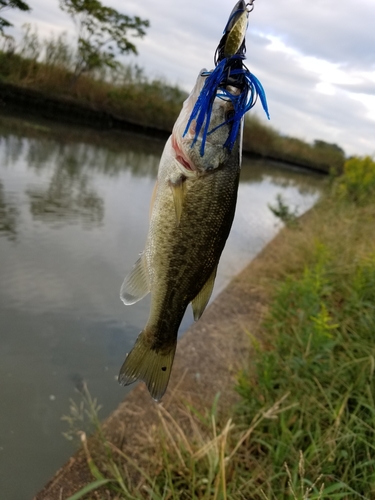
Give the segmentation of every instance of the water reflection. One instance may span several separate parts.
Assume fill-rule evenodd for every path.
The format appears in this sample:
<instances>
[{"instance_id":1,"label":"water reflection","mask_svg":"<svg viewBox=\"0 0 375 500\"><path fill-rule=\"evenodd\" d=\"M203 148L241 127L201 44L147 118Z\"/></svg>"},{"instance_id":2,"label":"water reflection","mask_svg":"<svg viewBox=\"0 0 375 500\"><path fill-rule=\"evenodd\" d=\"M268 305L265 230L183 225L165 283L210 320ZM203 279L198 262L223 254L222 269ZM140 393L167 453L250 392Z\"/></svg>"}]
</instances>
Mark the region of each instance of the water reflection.
<instances>
[{"instance_id":1,"label":"water reflection","mask_svg":"<svg viewBox=\"0 0 375 500\"><path fill-rule=\"evenodd\" d=\"M8 168L21 163L43 176L43 182L34 187L28 187L25 191L30 201L30 212L36 220L60 225L64 223L75 223L81 220L87 227L100 224L104 216L104 201L93 185L92 179L99 172L109 176L117 176L125 170L130 171L133 176L143 177L147 176L156 177L159 160L159 156L145 151L146 138L135 137L131 144L133 149L118 150L95 144L90 146L83 142L66 143L64 136L55 141L44 136L27 140L23 137L0 128L1 164ZM17 207L5 199L4 188L0 183L0 231L6 233L9 239L15 239L18 213ZM105 135L101 142L107 142ZM161 151L161 144L156 150ZM47 185L45 176L49 177ZM25 133L30 132L26 128Z\"/></svg>"},{"instance_id":2,"label":"water reflection","mask_svg":"<svg viewBox=\"0 0 375 500\"><path fill-rule=\"evenodd\" d=\"M24 138L12 135L5 135L3 130L1 144L2 164L5 168L21 162L38 173L48 169L49 182L47 186L27 187L26 192L30 201L30 212L36 220L47 222L76 222L81 219L87 226L101 224L104 214L104 201L93 186L92 179L97 171L109 176L117 176L126 169L134 176L145 177L145 176L156 177L159 160L159 155L130 150L118 152L101 146L88 146L84 143L67 144L47 139L31 139L27 142ZM297 175L291 169L278 167L270 176L267 170L270 164L262 160L255 160L244 157L241 175L241 182L250 184L264 182L271 182L284 190L289 187L295 187L300 194L313 194L316 190L316 186L311 180L311 175ZM0 182L0 232L6 232L9 238L15 239L18 213L17 206L5 200L4 187ZM139 146L141 139L137 138L135 144Z\"/></svg>"},{"instance_id":3,"label":"water reflection","mask_svg":"<svg viewBox=\"0 0 375 500\"><path fill-rule=\"evenodd\" d=\"M74 159L76 168L83 166L93 168L107 175L115 175L126 169L136 176L156 174L164 143L159 140L145 137L120 134L115 132L100 132L85 129L77 130L54 126L45 127L37 126L33 123L24 122L21 128L19 120L8 118L4 121L0 114L0 144L2 156L2 165L8 166L18 162L23 158L29 167L38 170L47 167L52 164L62 166Z\"/></svg>"},{"instance_id":4,"label":"water reflection","mask_svg":"<svg viewBox=\"0 0 375 500\"><path fill-rule=\"evenodd\" d=\"M6 200L3 184L0 179L0 234L4 234L6 236L11 240L15 240L17 233L16 228L17 224L17 220L19 213L16 205L11 202Z\"/></svg>"},{"instance_id":5,"label":"water reflection","mask_svg":"<svg viewBox=\"0 0 375 500\"><path fill-rule=\"evenodd\" d=\"M58 163L50 178L48 187L45 189L40 187L30 188L26 191L30 199L30 212L36 220L40 220L44 222L51 222L55 224L64 219L64 222L77 222L82 219L86 227L93 225L97 225L101 223L104 215L104 201L97 193L91 184L91 180L89 175L82 171L81 165L76 158L69 156L66 161Z\"/></svg>"},{"instance_id":6,"label":"water reflection","mask_svg":"<svg viewBox=\"0 0 375 500\"><path fill-rule=\"evenodd\" d=\"M301 195L305 194L310 195L316 193L317 185L321 184L322 177L321 174L316 174L310 171L285 164L258 159L254 159L244 155L241 173L241 182L254 183L268 182L279 187L283 190L287 188L296 188ZM271 174L269 168L274 167Z\"/></svg>"}]
</instances>

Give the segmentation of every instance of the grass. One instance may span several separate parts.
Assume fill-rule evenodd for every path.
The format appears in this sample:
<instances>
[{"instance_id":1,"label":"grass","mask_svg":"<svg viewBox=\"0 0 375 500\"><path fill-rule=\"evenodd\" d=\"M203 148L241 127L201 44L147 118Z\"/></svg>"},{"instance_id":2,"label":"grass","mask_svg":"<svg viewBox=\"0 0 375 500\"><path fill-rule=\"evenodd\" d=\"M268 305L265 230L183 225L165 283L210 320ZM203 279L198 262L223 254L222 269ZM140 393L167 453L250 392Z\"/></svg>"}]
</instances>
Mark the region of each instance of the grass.
<instances>
[{"instance_id":1,"label":"grass","mask_svg":"<svg viewBox=\"0 0 375 500\"><path fill-rule=\"evenodd\" d=\"M259 332L249 332L250 353L249 362L239 374L236 389L240 397L239 405L219 411L219 394L210 406L200 411L185 402L173 413L158 405L159 424L144 437L143 459L135 462L128 450L118 448L107 440L101 431L99 420L95 417L97 433L89 445L83 434L84 451L94 481L69 499L166 499L267 500L370 499L375 497L375 223L375 162L370 158L355 158L346 163L344 174L333 183L323 200L296 225L287 227L268 259L258 285L268 293L268 310ZM86 393L86 406L91 409L88 414L95 414L95 404ZM73 414L82 414L83 410L73 406ZM358 182L365 175L366 182Z\"/></svg>"},{"instance_id":2,"label":"grass","mask_svg":"<svg viewBox=\"0 0 375 500\"><path fill-rule=\"evenodd\" d=\"M375 388L373 377L375 354L373 335L375 328L375 253L337 267L327 246L318 243L315 263L304 271L301 277L288 279L278 290L265 325L265 338L273 344L273 348L260 351L255 364L255 383L246 370L240 377L238 389L243 399L242 414L245 421L251 421L252 415L266 404L270 404L288 390L290 409L282 413L276 426L266 422L255 430L247 451L263 464L268 492L272 498L286 498L288 475L282 471L283 464L288 461L292 477L296 477L299 452L303 449L306 475L309 479L322 475L326 487L339 493L350 492L358 498L371 498L375 492L375 451L374 446L375 420Z\"/></svg>"},{"instance_id":3,"label":"grass","mask_svg":"<svg viewBox=\"0 0 375 500\"><path fill-rule=\"evenodd\" d=\"M187 93L175 85L171 85L161 78L151 79L146 76L144 70L135 65L118 65L115 70L104 70L82 75L77 81L73 81L73 72L75 57L75 51L68 43L66 34L41 40L37 32L25 24L22 42L17 46L8 38L0 38L0 81L21 87L35 89L47 95L59 96L64 99L70 99L100 111L106 111L117 117L131 122L164 130L171 131ZM305 141L283 135L258 118L254 113L250 112L246 120L244 135L244 151L254 154L328 172L332 170L341 173L345 156L343 150L338 146L317 139L312 145Z\"/></svg>"},{"instance_id":4,"label":"grass","mask_svg":"<svg viewBox=\"0 0 375 500\"><path fill-rule=\"evenodd\" d=\"M321 498L373 498L375 493L375 450L374 446L375 420L375 385L373 375L375 367L375 230L374 223L375 163L369 158L356 159L346 162L344 175L334 184L330 193L296 229L287 229L288 239L284 248L279 248L280 257L269 277L275 279L269 311L263 327L261 344L254 339L255 361L240 375L237 388L242 398L240 413L245 422L250 423L255 413L287 393L290 409L281 413L277 422L263 422L253 433L245 451L260 465L264 475L259 483L269 498L288 498L288 484L292 478L296 481L301 450L303 452L305 482L308 487L320 475L324 484ZM358 182L365 174L367 182ZM282 468L288 462L289 472Z\"/></svg>"}]
</instances>

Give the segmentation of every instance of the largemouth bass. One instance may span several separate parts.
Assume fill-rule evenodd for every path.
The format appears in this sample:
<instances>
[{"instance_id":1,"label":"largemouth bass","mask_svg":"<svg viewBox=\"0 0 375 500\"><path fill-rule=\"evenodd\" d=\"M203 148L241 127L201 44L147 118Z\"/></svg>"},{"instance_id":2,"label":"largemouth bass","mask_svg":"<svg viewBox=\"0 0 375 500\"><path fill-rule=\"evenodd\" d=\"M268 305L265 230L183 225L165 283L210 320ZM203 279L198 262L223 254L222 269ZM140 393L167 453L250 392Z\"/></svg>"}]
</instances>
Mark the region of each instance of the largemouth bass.
<instances>
[{"instance_id":1,"label":"largemouth bass","mask_svg":"<svg viewBox=\"0 0 375 500\"><path fill-rule=\"evenodd\" d=\"M238 88L227 86L224 95L217 94L213 101L211 115L207 117L201 132L197 137L194 120L186 130L189 119L209 73L204 70L199 74L195 87L185 102L164 149L160 162L156 187L153 195L149 230L144 251L131 272L125 279L121 289L121 298L126 305L135 303L151 292L151 307L147 324L136 340L135 346L127 356L119 374L119 382L126 386L139 379L144 381L153 399L160 400L165 392L169 381L176 348L178 330L187 306L191 303L195 320L200 318L211 296L220 257L231 228L235 212L241 162L242 142L242 124L238 131L233 147L229 149L223 146L230 132L230 121L234 111L231 99L227 98L228 93L235 95L239 92ZM202 136L205 132L204 154L202 154Z\"/></svg>"},{"instance_id":2,"label":"largemouth bass","mask_svg":"<svg viewBox=\"0 0 375 500\"><path fill-rule=\"evenodd\" d=\"M119 376L120 383L127 385L139 379L145 382L152 397L156 400L160 400L167 388L176 348L178 330L187 306L191 303L195 320L200 318L211 296L219 261L234 218L241 162L243 118L246 112L254 106L259 95L264 110L269 118L265 93L260 81L242 64L245 57L245 37L248 15L252 9L253 1L239 0L233 9L215 54L215 70L200 72L195 87L185 102L161 157L157 182L152 201L150 225L145 248L130 274L125 278L121 291L121 298L125 304L133 304L151 292L151 309L147 323L121 368Z\"/></svg>"}]
</instances>

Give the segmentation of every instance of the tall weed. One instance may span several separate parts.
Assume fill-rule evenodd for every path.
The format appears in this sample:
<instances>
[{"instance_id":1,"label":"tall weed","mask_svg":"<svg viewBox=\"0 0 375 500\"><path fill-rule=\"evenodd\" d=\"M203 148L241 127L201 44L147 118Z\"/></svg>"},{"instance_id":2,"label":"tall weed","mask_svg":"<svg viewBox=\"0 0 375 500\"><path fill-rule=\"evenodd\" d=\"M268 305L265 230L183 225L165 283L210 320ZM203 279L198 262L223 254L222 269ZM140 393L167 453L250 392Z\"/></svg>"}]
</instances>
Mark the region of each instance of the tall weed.
<instances>
[{"instance_id":1,"label":"tall weed","mask_svg":"<svg viewBox=\"0 0 375 500\"><path fill-rule=\"evenodd\" d=\"M371 157L367 156L368 157L353 157L347 160L344 165L344 172L338 183L338 195L342 198L360 204L367 203L372 200L375 194L375 162Z\"/></svg>"}]
</instances>

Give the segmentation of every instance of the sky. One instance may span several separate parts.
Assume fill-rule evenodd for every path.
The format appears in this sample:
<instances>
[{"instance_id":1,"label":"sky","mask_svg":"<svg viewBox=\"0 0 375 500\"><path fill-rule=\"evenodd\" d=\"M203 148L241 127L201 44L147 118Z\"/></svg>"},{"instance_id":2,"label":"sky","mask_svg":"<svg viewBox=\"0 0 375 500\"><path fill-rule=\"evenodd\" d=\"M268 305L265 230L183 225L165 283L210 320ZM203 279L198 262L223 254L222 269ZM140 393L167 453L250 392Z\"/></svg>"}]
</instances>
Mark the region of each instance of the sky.
<instances>
[{"instance_id":1,"label":"sky","mask_svg":"<svg viewBox=\"0 0 375 500\"><path fill-rule=\"evenodd\" d=\"M316 139L340 145L347 155L375 155L375 0L313 0L254 0L254 9L250 14L246 39L247 51L246 65L261 82L266 92L271 119L269 124L281 133L312 142ZM127 56L122 62L136 62L150 78L163 78L170 84L177 84L189 93L201 68L213 69L213 57L230 13L236 2L231 0L101 0L104 4L130 16L136 15L151 22L144 39L134 39L139 53L137 57ZM4 11L3 16L15 25L6 31L19 40L21 24L28 23L37 27L42 38L66 31L73 44L76 39L75 27L68 15L60 10L58 0L27 0L33 12ZM267 121L259 101L250 112Z\"/></svg>"}]
</instances>

